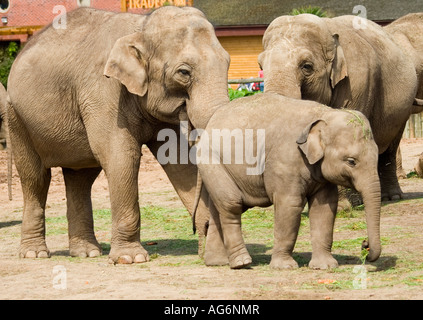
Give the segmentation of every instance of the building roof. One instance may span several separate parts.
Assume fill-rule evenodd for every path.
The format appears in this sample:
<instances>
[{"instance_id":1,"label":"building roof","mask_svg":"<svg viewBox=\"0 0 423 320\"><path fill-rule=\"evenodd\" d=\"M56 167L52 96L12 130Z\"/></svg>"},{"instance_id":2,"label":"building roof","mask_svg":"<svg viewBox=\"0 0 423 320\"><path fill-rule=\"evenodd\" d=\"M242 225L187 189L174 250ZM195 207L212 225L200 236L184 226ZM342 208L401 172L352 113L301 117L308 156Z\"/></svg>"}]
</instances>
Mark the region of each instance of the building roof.
<instances>
[{"instance_id":1,"label":"building roof","mask_svg":"<svg viewBox=\"0 0 423 320\"><path fill-rule=\"evenodd\" d=\"M405 1L395 0L346 0L342 1L338 0L250 0L194 0L194 6L203 11L214 26L264 25L268 25L274 19L279 16L290 14L292 9L310 5L322 7L326 11L332 16L336 16L353 14L354 7L358 4L364 6L368 19L376 21L391 21L411 12L423 12L423 0L409 0ZM361 13L357 11L356 14Z\"/></svg>"}]
</instances>

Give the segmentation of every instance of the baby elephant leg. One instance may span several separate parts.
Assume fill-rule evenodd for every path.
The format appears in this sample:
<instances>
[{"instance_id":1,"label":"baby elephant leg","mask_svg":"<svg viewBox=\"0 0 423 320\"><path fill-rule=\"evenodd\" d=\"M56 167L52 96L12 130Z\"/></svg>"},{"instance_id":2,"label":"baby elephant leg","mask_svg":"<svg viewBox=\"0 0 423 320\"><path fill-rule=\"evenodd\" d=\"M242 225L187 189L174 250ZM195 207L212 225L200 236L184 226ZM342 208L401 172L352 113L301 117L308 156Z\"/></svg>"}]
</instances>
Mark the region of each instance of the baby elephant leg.
<instances>
[{"instance_id":1,"label":"baby elephant leg","mask_svg":"<svg viewBox=\"0 0 423 320\"><path fill-rule=\"evenodd\" d=\"M241 212L233 212L226 210L219 209L220 217L223 233L224 241L228 256L229 264L232 269L238 269L243 268L248 266L252 263L252 259L247 250L242 236L241 225Z\"/></svg>"},{"instance_id":2,"label":"baby elephant leg","mask_svg":"<svg viewBox=\"0 0 423 320\"><path fill-rule=\"evenodd\" d=\"M301 213L304 206L303 201L300 197L294 197L286 194L276 193L273 200L275 213L274 214L275 223L274 224L274 247L270 267L278 269L287 269L298 268L298 263L293 259L292 254L298 234L301 218Z\"/></svg>"},{"instance_id":3,"label":"baby elephant leg","mask_svg":"<svg viewBox=\"0 0 423 320\"><path fill-rule=\"evenodd\" d=\"M337 207L338 194L336 185L329 184L309 198L309 214L311 234L312 250L312 258L309 264L309 267L315 269L326 269L338 267L338 263L333 257L331 253L333 238L333 231L335 218Z\"/></svg>"},{"instance_id":4,"label":"baby elephant leg","mask_svg":"<svg viewBox=\"0 0 423 320\"><path fill-rule=\"evenodd\" d=\"M227 254L226 249L224 245L223 236L219 214L210 198L209 201L209 207L210 211L209 226L208 228L206 242L204 258L205 263L207 266L226 265L229 263Z\"/></svg>"},{"instance_id":5,"label":"baby elephant leg","mask_svg":"<svg viewBox=\"0 0 423 320\"><path fill-rule=\"evenodd\" d=\"M218 214L210 212L214 215L212 230L216 230L212 232L219 232L219 219L222 231L223 239L230 267L234 269L244 268L251 264L252 260L245 246L241 230L241 215L243 212L243 205L241 192L236 184L223 166L216 164L200 165L199 165L201 176L216 210ZM216 247L219 248L219 236L214 238ZM208 238L206 241L206 253L207 257L206 264L209 260L207 251L210 247L207 244ZM227 262L223 258L220 262ZM220 252L223 250L219 249L216 251ZM207 238L212 235L208 234ZM218 185L215 181L219 181ZM210 206L211 210L214 207Z\"/></svg>"}]
</instances>

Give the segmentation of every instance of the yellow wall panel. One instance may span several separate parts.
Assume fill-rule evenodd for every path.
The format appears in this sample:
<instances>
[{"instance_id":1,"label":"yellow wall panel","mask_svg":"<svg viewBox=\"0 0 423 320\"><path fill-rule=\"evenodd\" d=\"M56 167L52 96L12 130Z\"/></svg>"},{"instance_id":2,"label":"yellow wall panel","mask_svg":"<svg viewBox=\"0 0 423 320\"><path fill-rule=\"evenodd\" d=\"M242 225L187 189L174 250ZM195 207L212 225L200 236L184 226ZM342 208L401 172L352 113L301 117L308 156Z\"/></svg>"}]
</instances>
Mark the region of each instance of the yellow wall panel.
<instances>
[{"instance_id":1,"label":"yellow wall panel","mask_svg":"<svg viewBox=\"0 0 423 320\"><path fill-rule=\"evenodd\" d=\"M228 79L238 79L243 78L258 77L258 73L260 70L257 60L259 54L263 51L262 44L262 36L230 36L226 37L219 37L219 40L223 47L231 56L231 62L228 75Z\"/></svg>"}]
</instances>

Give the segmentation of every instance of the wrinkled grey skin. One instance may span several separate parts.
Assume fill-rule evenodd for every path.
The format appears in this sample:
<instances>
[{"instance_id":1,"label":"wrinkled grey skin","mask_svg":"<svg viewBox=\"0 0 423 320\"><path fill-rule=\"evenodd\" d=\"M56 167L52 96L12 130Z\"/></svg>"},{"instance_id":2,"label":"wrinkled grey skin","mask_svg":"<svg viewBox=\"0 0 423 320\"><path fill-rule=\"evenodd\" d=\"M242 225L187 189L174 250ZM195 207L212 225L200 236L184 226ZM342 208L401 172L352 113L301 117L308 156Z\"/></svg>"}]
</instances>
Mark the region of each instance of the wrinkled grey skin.
<instances>
[{"instance_id":1,"label":"wrinkled grey skin","mask_svg":"<svg viewBox=\"0 0 423 320\"><path fill-rule=\"evenodd\" d=\"M263 40L264 51L259 55L259 62L264 71L265 91L278 93L291 97L317 101L335 108L345 108L359 110L369 119L379 151L379 169L383 198L392 199L399 199L402 193L396 175L396 153L405 124L413 110L413 103L417 87L417 80L412 63L386 33L383 28L368 20L358 22L359 17L351 16L344 16L333 18L321 18L307 14L295 16L282 16L274 20L266 30ZM353 26L363 25L367 23L365 28L358 29Z\"/></svg>"},{"instance_id":2,"label":"wrinkled grey skin","mask_svg":"<svg viewBox=\"0 0 423 320\"><path fill-rule=\"evenodd\" d=\"M217 148L213 150L211 141L203 135L198 146L200 155L207 149L210 155L219 153L220 163L214 164L202 159L198 166L202 180L215 206L211 208L211 218L206 248L207 261L223 264L229 260L230 268L243 268L252 262L244 243L241 231L241 214L250 207L274 205L275 210L274 245L271 266L275 268L296 268L299 264L291 257L298 233L302 210L308 201L313 254L309 266L318 269L332 268L338 265L331 253L333 230L338 198L337 185L356 188L363 197L366 214L370 250L367 259L374 262L379 256L381 251L380 238L380 184L377 170L378 152L368 120L360 112L354 111L336 110L314 102L289 98L271 93L266 93L235 100L218 110L210 120L205 131L213 142L212 131L216 129L241 130L245 139L246 129L252 129L255 133L260 129L265 129L265 142L264 146L265 166L262 174L254 175L247 175L246 170L248 166L245 157L242 165L234 162L235 139L232 139L232 161L228 165L223 162L223 151ZM257 151L257 135L254 134L254 155ZM223 257L222 240L226 248L227 256ZM210 240L209 235L214 234L219 235Z\"/></svg>"},{"instance_id":3,"label":"wrinkled grey skin","mask_svg":"<svg viewBox=\"0 0 423 320\"><path fill-rule=\"evenodd\" d=\"M16 59L11 71L8 84L9 103L7 112L15 162L20 176L24 197L24 205L20 257L49 257L49 251L45 242L45 205L52 167L62 167L66 186L67 214L69 225L69 247L71 256L97 256L102 252L94 234L90 194L92 184L101 170L105 171L109 184L112 218L112 233L110 261L114 263L148 262L149 256L140 243L140 216L138 200L138 174L142 144L146 144L156 154L161 143L156 140L157 131L167 126L179 132L179 120L188 120L195 128L204 128L216 108L228 102L227 75L229 56L217 40L212 26L198 9L191 8L163 7L146 16L124 13L114 13L85 8L67 13L67 29L56 29L49 26L31 39ZM166 172L189 212L194 199L197 175L196 165L164 165ZM204 194L200 203L204 216L209 216ZM214 91L204 90L214 83ZM204 223L196 228L205 230Z\"/></svg>"}]
</instances>

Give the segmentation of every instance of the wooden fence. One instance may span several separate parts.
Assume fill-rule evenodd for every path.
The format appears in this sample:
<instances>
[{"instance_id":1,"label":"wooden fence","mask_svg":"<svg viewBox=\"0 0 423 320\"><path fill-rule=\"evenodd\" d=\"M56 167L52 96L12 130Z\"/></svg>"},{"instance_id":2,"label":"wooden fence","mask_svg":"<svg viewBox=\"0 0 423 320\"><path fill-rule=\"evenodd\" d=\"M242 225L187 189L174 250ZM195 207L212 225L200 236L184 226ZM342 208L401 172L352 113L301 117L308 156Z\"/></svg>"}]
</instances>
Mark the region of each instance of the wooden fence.
<instances>
[{"instance_id":1,"label":"wooden fence","mask_svg":"<svg viewBox=\"0 0 423 320\"><path fill-rule=\"evenodd\" d=\"M405 129L404 128L403 138L422 138L423 136L423 113L418 113L420 114L412 114L407 122Z\"/></svg>"}]
</instances>

